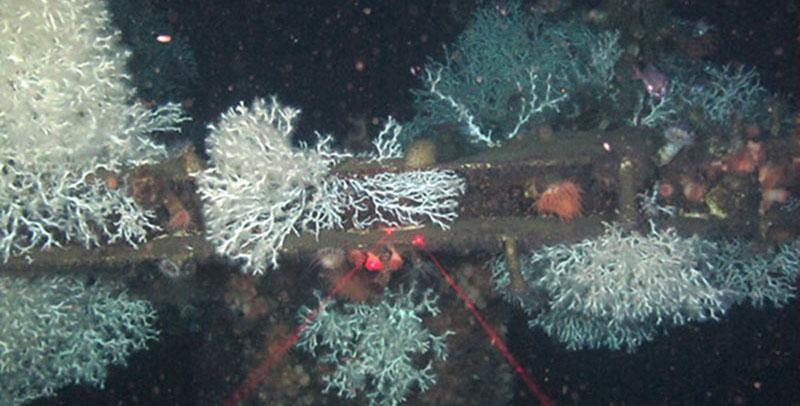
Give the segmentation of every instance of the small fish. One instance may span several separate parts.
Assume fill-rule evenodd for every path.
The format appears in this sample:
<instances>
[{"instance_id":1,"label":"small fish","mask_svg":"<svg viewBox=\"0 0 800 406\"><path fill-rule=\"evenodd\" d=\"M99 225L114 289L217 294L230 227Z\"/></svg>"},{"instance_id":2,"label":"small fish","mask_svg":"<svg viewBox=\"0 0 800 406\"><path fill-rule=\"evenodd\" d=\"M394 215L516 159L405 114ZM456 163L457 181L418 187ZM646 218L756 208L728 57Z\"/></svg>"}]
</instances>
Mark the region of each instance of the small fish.
<instances>
[{"instance_id":1,"label":"small fish","mask_svg":"<svg viewBox=\"0 0 800 406\"><path fill-rule=\"evenodd\" d=\"M660 99L667 96L669 92L670 82L669 78L664 73L660 71L652 65L647 65L643 70L639 70L637 66L635 69L634 78L642 81L648 94L655 98Z\"/></svg>"}]
</instances>

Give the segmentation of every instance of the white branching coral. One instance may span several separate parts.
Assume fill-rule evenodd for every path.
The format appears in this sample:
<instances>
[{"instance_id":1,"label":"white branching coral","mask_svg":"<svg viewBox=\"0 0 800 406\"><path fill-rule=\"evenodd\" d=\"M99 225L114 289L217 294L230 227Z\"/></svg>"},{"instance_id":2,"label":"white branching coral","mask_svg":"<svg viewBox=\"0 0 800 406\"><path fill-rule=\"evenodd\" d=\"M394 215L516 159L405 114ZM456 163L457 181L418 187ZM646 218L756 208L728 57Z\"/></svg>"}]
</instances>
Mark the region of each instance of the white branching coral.
<instances>
[{"instance_id":1,"label":"white branching coral","mask_svg":"<svg viewBox=\"0 0 800 406\"><path fill-rule=\"evenodd\" d=\"M177 125L184 120L178 105L170 104L153 110L134 100L134 91L124 70L128 53L118 43L119 33L112 29L104 2L95 0L37 1L12 0L4 2L0 17L0 55L0 74L3 78L0 102L0 256L4 261L13 255L23 255L34 248L45 248L75 241L88 247L119 239L134 245L144 240L148 230L155 227L151 222L152 214L142 210L120 189L114 189L103 182L101 172L154 162L166 156L166 150L148 137L153 132L178 130Z\"/></svg>"},{"instance_id":2,"label":"white branching coral","mask_svg":"<svg viewBox=\"0 0 800 406\"><path fill-rule=\"evenodd\" d=\"M372 143L375 148L374 152L367 156L371 161L382 162L389 159L403 158L403 153L402 146L400 142L400 138L403 128L393 117L389 116L383 128Z\"/></svg>"},{"instance_id":3,"label":"white branching coral","mask_svg":"<svg viewBox=\"0 0 800 406\"><path fill-rule=\"evenodd\" d=\"M349 212L354 227L360 229L368 228L376 224L387 226L421 225L428 221L445 229L449 229L449 223L456 219L458 203L456 197L464 193L465 184L454 171L427 171L410 171L398 173L385 172L363 178L337 179L329 193L336 198L338 205Z\"/></svg>"},{"instance_id":4,"label":"white branching coral","mask_svg":"<svg viewBox=\"0 0 800 406\"><path fill-rule=\"evenodd\" d=\"M735 303L749 303L754 307L759 308L769 305L779 308L785 305L796 297L796 287L800 270L800 239L781 245L775 252L768 254L755 252L751 245L740 239L728 239L717 242L718 249L711 258L712 267L709 277L713 284L725 290Z\"/></svg>"},{"instance_id":5,"label":"white branching coral","mask_svg":"<svg viewBox=\"0 0 800 406\"><path fill-rule=\"evenodd\" d=\"M607 225L605 234L570 245L558 245L541 248L522 260L522 275L529 289L517 294L509 291L510 281L503 262L499 260L493 264L493 281L509 300L520 303L533 318L529 322L530 327L539 327L571 349L589 348L634 349L643 343L652 339L667 326L718 318L727 310L723 291L711 285L701 271L707 250L713 246L697 237L684 238L672 229L661 231L654 228L651 233L627 232L615 225Z\"/></svg>"},{"instance_id":6,"label":"white branching coral","mask_svg":"<svg viewBox=\"0 0 800 406\"><path fill-rule=\"evenodd\" d=\"M242 103L223 114L218 123L210 125L211 133L207 141L212 167L196 175L199 191L204 203L204 213L207 239L216 247L217 252L234 260L242 260L245 272L261 272L269 266L277 267L278 251L287 235L297 232L303 218L312 212L325 210L330 204L316 205L321 199L313 196L323 187L330 168L342 155L333 153L328 147L330 137L321 138L314 149L296 148L291 145L293 122L300 110L282 106L273 98L269 102L257 98L249 107ZM326 221L335 222L338 213L332 211Z\"/></svg>"},{"instance_id":7,"label":"white branching coral","mask_svg":"<svg viewBox=\"0 0 800 406\"><path fill-rule=\"evenodd\" d=\"M710 241L696 236L682 237L673 229L659 230L651 223L651 232L624 231L617 225L607 225L604 235L574 244L544 247L521 259L521 276L526 286L515 291L511 285L511 276L502 257L492 261L493 283L508 301L519 304L532 318L529 322L530 327L539 327L571 349L604 348L633 350L670 326L679 326L691 321L717 320L731 305L750 302L756 308L768 304L780 308L796 296L796 283L800 267L800 246L797 241L782 246L772 255L757 254L739 240Z\"/></svg>"},{"instance_id":8,"label":"white branching coral","mask_svg":"<svg viewBox=\"0 0 800 406\"><path fill-rule=\"evenodd\" d=\"M249 106L242 103L223 114L218 123L210 126L211 134L207 141L211 164L208 169L195 175L203 202L207 237L219 254L242 263L244 272L257 273L278 266L278 256L285 239L290 234L309 231L317 235L323 229L364 228L375 225L396 226L431 222L444 228L456 217L457 197L464 192L464 181L452 171L419 171L400 173L384 173L358 178L343 178L330 173L331 168L344 158L353 158L352 154L333 151L330 147L331 137L318 135L318 141L314 147L292 145L293 123L300 110L282 106L273 97L269 102L258 98Z\"/></svg>"}]
</instances>

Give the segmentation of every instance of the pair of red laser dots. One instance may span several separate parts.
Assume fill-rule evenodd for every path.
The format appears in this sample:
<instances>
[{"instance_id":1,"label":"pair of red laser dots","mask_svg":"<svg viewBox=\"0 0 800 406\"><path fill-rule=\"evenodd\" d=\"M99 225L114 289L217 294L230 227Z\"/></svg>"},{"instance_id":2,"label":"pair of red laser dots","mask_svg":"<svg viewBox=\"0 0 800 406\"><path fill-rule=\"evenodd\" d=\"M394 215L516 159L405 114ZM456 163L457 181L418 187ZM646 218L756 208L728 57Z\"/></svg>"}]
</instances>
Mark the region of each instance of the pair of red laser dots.
<instances>
[{"instance_id":1,"label":"pair of red laser dots","mask_svg":"<svg viewBox=\"0 0 800 406\"><path fill-rule=\"evenodd\" d=\"M290 336L284 344L273 350L265 360L255 368L251 372L242 384L223 402L224 406L235 406L246 399L259 385L266 376L272 364L280 360L283 356L298 340L299 336L330 302L336 294L352 277L362 266L371 271L381 271L384 266L379 257L374 255L367 257L364 263L355 265L338 283L325 299L321 301L317 308L305 318L295 333ZM532 376L517 360L509 350L505 343L485 320L463 291L454 281L430 250L425 245L425 241L423 235L415 235L410 243L417 247L426 254L476 319L485 332L490 338L492 343L504 356L514 370L536 398L540 406L551 406L552 402L536 383ZM378 247L394 233L395 228L387 228L384 235L373 246Z\"/></svg>"}]
</instances>

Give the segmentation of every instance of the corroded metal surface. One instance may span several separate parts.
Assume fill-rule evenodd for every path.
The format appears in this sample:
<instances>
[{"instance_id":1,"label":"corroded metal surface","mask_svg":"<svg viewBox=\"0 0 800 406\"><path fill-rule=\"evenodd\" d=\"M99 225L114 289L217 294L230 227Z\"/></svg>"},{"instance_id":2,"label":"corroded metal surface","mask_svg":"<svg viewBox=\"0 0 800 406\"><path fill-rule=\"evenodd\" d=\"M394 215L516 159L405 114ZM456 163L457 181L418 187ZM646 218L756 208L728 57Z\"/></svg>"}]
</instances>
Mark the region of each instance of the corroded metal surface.
<instances>
[{"instance_id":1,"label":"corroded metal surface","mask_svg":"<svg viewBox=\"0 0 800 406\"><path fill-rule=\"evenodd\" d=\"M643 142L642 133L605 134L603 139L584 134L568 137L547 144L525 143L492 150L457 161L433 166L437 168L453 170L466 180L466 193L459 200L459 217L447 231L435 226L399 228L388 238L401 249L413 249L409 243L416 234L424 235L429 249L466 254L477 251L503 252L503 239L513 239L519 251L547 244L575 241L602 233L602 221L618 221L622 212L635 218L635 193L641 191L651 165L646 157L656 147ZM207 261L215 251L204 239L199 200L191 173L200 169L197 158L191 150L173 159L154 166L132 170L130 184L148 184L147 190L134 190L149 208L158 214L157 222L163 228L137 249L120 244L90 249L72 246L34 253L27 258L13 258L1 267L6 272L28 272L36 270L92 270L122 268L144 262L170 261L179 267L198 261ZM371 230L326 230L315 236L309 233L287 237L281 255L291 258L314 252L323 246L350 249L369 247L385 236L385 230L379 227ZM553 216L539 214L533 206L537 196L550 185L564 181L574 182L582 192L583 215L571 221L563 221ZM333 170L337 176L366 176L383 171L400 171L400 164L368 164L347 162ZM691 232L713 232L724 226L708 218L700 219L687 217L673 219L670 223ZM177 221L175 217L184 210L190 214L190 221ZM602 141L613 146L610 152L600 147ZM638 220L626 218L629 223Z\"/></svg>"}]
</instances>

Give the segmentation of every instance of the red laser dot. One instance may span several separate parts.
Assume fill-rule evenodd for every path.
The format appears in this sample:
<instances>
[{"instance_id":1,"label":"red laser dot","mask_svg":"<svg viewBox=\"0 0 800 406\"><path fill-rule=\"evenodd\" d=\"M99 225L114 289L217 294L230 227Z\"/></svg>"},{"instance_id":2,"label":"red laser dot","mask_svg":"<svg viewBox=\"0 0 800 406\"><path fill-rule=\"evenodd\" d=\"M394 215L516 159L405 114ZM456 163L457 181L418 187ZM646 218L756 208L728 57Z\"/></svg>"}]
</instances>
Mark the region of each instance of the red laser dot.
<instances>
[{"instance_id":1,"label":"red laser dot","mask_svg":"<svg viewBox=\"0 0 800 406\"><path fill-rule=\"evenodd\" d=\"M361 251L354 250L350 253L357 252L361 254L359 262L338 283L325 299L321 302L314 312L305 317L303 322L285 344L270 352L269 356L250 373L242 384L224 401L223 406L236 406L250 396L266 377L271 365L280 360L298 340L300 335L307 329L309 324L319 315L335 296L360 268L364 260ZM462 300L491 339L494 346L499 349L537 399L540 406L552 406L552 402L538 386L529 372L525 370L508 349L505 344L484 319L463 291L458 286L432 253L424 247L424 238L420 235L416 235L411 242L415 245L421 246L423 250ZM378 256L368 251L365 267L370 270L379 270L384 267ZM387 236L384 236L375 243L376 247L383 243Z\"/></svg>"},{"instance_id":2,"label":"red laser dot","mask_svg":"<svg viewBox=\"0 0 800 406\"><path fill-rule=\"evenodd\" d=\"M394 227L388 227L384 229L386 236L392 236L396 228Z\"/></svg>"},{"instance_id":3,"label":"red laser dot","mask_svg":"<svg viewBox=\"0 0 800 406\"><path fill-rule=\"evenodd\" d=\"M375 271L382 270L383 266L382 262L378 256L368 251L367 255L367 259L365 263L365 268L371 271Z\"/></svg>"}]
</instances>

